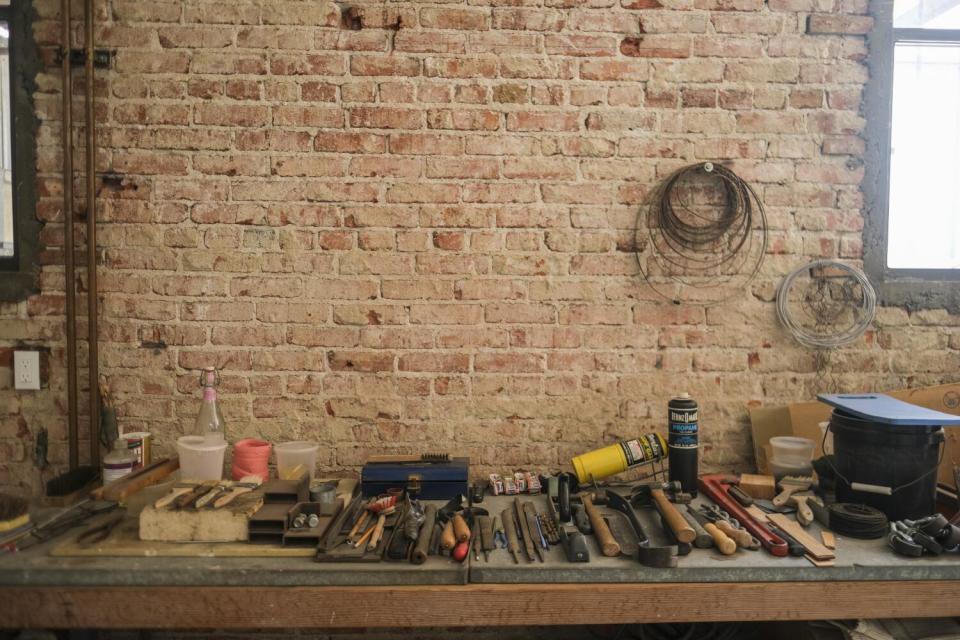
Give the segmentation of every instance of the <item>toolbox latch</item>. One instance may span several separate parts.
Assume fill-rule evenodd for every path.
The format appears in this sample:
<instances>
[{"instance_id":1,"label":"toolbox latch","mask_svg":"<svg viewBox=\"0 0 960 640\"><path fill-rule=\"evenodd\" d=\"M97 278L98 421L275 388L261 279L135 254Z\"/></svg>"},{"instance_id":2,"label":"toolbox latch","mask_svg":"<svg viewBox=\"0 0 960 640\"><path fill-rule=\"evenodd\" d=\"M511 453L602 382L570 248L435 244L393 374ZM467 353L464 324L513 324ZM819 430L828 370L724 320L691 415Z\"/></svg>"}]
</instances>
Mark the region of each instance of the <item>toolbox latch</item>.
<instances>
[{"instance_id":1,"label":"toolbox latch","mask_svg":"<svg viewBox=\"0 0 960 640\"><path fill-rule=\"evenodd\" d=\"M407 489L408 493L416 495L420 493L422 489L422 478L421 474L409 474L407 480Z\"/></svg>"}]
</instances>

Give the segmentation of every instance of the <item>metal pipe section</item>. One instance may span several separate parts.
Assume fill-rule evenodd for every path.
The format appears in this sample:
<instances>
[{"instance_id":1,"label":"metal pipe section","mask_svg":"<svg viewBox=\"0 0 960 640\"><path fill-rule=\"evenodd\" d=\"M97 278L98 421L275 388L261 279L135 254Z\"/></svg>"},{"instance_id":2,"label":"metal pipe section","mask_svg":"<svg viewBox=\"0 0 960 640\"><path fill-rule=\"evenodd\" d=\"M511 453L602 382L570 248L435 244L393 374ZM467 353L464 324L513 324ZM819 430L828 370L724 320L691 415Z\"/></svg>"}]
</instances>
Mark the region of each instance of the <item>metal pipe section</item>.
<instances>
[{"instance_id":1,"label":"metal pipe section","mask_svg":"<svg viewBox=\"0 0 960 640\"><path fill-rule=\"evenodd\" d=\"M63 199L66 312L66 340L68 421L69 469L76 469L79 465L76 346L76 314L74 254L73 201L72 86L70 52L71 54L71 17L70 0L61 0L61 14L63 47L62 52L62 128L63 150Z\"/></svg>"},{"instance_id":2,"label":"metal pipe section","mask_svg":"<svg viewBox=\"0 0 960 640\"><path fill-rule=\"evenodd\" d=\"M98 300L96 224L96 150L94 48L94 33L95 21L93 0L85 0L84 14L85 30L85 66L86 170L87 260L88 343L89 408L90 440L90 465L99 469L100 457L99 384L98 359Z\"/></svg>"}]
</instances>

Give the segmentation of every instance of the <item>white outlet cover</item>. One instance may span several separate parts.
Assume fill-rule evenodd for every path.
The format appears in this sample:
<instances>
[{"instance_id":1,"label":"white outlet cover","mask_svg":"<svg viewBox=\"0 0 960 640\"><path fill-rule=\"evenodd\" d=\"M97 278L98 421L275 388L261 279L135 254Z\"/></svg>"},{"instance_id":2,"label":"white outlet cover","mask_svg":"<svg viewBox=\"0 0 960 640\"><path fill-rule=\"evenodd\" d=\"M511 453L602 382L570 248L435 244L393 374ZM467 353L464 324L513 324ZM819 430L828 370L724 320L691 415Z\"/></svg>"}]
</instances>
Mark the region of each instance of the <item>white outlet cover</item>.
<instances>
[{"instance_id":1,"label":"white outlet cover","mask_svg":"<svg viewBox=\"0 0 960 640\"><path fill-rule=\"evenodd\" d=\"M14 351L14 385L16 390L40 390L40 353L37 351Z\"/></svg>"}]
</instances>

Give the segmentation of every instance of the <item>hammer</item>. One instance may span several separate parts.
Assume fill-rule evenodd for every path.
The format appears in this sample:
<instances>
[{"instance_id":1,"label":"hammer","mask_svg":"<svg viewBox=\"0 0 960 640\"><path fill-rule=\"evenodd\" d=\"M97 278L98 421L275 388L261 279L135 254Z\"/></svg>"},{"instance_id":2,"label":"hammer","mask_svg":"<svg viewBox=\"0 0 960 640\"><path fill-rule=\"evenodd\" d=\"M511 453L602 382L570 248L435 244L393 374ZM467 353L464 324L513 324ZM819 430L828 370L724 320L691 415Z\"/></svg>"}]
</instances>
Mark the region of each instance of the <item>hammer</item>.
<instances>
[{"instance_id":1,"label":"hammer","mask_svg":"<svg viewBox=\"0 0 960 640\"><path fill-rule=\"evenodd\" d=\"M648 506L652 505L656 507L678 541L682 543L692 543L696 538L696 531L668 499L663 489L674 490L674 483L652 483L637 486L632 490L631 502L639 506Z\"/></svg>"}]
</instances>

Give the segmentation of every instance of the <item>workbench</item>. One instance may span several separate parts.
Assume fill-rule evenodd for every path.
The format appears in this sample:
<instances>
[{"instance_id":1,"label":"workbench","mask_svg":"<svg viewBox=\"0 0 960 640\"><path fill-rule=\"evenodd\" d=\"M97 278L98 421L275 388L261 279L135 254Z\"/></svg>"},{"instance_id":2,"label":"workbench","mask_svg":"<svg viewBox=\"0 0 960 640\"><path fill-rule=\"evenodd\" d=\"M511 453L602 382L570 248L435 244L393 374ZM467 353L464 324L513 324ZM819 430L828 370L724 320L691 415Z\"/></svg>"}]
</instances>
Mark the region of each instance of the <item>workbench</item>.
<instances>
[{"instance_id":1,"label":"workbench","mask_svg":"<svg viewBox=\"0 0 960 640\"><path fill-rule=\"evenodd\" d=\"M645 568L627 558L603 558L591 536L591 563L567 564L559 547L551 548L545 562L514 564L506 550L493 551L489 561L471 559L463 564L436 557L423 566L391 562L369 564L319 563L305 557L54 557L49 552L74 532L15 555L0 556L0 628L130 628L185 629L318 628L606 624L651 622L960 616L960 554L910 559L893 555L884 540L862 541L838 537L836 567L817 568L802 558L775 558L765 552L741 552L725 558L714 551L695 549L672 569ZM492 515L507 504L502 497L484 501Z\"/></svg>"}]
</instances>

